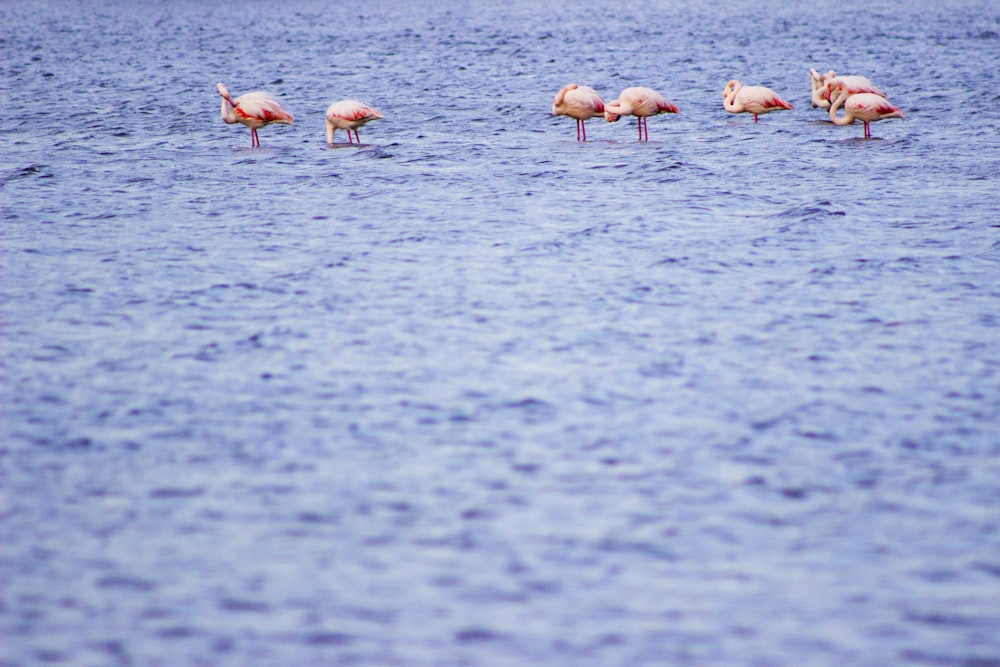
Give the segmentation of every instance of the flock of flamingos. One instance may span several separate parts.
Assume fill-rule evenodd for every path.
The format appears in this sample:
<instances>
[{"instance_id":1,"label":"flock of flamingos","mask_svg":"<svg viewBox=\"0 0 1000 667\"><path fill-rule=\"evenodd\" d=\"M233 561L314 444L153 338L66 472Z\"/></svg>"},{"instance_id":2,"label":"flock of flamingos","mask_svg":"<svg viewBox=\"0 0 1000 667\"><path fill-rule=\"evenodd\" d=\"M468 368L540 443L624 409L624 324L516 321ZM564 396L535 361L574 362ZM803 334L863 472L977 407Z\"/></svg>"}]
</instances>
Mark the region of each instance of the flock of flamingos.
<instances>
[{"instance_id":1,"label":"flock of flamingos","mask_svg":"<svg viewBox=\"0 0 1000 667\"><path fill-rule=\"evenodd\" d=\"M568 116L576 120L578 141L586 141L585 120L602 116L609 122L616 122L623 116L633 115L637 118L639 141L648 141L647 118L658 114L679 112L678 108L653 89L646 87L629 87L622 91L618 99L606 103L594 88L573 83L562 88L555 96L551 114ZM888 102L888 96L864 76L852 75L839 76L832 70L822 74L811 68L812 107L828 109L831 122L837 125L848 125L860 120L864 124L864 138L871 138L870 123L885 119L906 117L902 110ZM233 99L225 85L218 83L217 88L222 98L221 117L228 124L239 123L251 128L251 147L260 147L257 130L272 123L292 124L293 118L271 94L256 90ZM730 80L723 90L723 106L729 113L751 113L756 124L759 116L775 111L793 109L793 105L783 99L772 89L762 86L742 86L738 80ZM349 143L360 142L357 129L370 121L384 118L379 111L358 100L343 100L331 104L325 112L327 144L333 144L336 129L347 130ZM842 107L845 114L837 116Z\"/></svg>"}]
</instances>

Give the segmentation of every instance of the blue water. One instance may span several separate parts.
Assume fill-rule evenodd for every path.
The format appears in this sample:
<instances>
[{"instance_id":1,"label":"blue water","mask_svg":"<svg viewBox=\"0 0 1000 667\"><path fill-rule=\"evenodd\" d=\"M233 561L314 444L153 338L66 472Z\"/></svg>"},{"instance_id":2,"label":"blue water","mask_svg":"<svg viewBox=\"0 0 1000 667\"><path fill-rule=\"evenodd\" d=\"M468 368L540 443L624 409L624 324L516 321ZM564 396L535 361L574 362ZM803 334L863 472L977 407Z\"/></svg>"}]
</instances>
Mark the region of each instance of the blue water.
<instances>
[{"instance_id":1,"label":"blue water","mask_svg":"<svg viewBox=\"0 0 1000 667\"><path fill-rule=\"evenodd\" d=\"M0 3L2 232L0 318L0 665L375 665L1000 665L1000 7L994 2L744 2L698 7L676 0L637 3L452 0L241 3L21 2ZM609 100L631 84L655 87L682 112L649 119L649 143L635 142L635 121L588 121L588 143L576 143L573 120L549 114L554 94L569 81L593 86ZM810 105L809 68L870 76L908 116L875 124L867 141L860 125L836 127ZM236 94L264 88L280 99L297 122L261 129L262 149L250 149L249 129L220 120L217 80ZM361 129L362 146L325 146L323 110L343 97L367 100L386 117ZM797 108L754 119L722 110L722 88L729 78L772 87Z\"/></svg>"}]
</instances>

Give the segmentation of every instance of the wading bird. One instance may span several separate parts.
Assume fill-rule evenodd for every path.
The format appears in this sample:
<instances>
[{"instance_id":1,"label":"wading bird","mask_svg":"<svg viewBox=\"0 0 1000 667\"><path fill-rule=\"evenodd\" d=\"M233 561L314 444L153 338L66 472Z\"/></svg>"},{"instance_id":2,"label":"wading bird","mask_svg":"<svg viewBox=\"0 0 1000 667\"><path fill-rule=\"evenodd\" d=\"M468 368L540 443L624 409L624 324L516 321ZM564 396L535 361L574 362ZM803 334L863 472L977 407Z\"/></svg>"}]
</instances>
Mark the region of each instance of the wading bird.
<instances>
[{"instance_id":1,"label":"wading bird","mask_svg":"<svg viewBox=\"0 0 1000 667\"><path fill-rule=\"evenodd\" d=\"M353 143L351 135L353 129L356 140L360 144L357 128L371 121L384 118L382 114L377 110L362 102L354 100L343 100L331 104L326 111L326 136L328 145L333 143L335 131L340 128L347 131L349 143Z\"/></svg>"},{"instance_id":2,"label":"wading bird","mask_svg":"<svg viewBox=\"0 0 1000 667\"><path fill-rule=\"evenodd\" d=\"M870 123L889 118L905 118L904 112L890 103L884 98L876 94L870 93L851 94L846 85L840 84L835 88L834 99L829 111L831 121L838 126L853 124L856 119L864 123L864 138L871 138ZM836 114L843 105L845 115L841 118Z\"/></svg>"},{"instance_id":3,"label":"wading bird","mask_svg":"<svg viewBox=\"0 0 1000 667\"><path fill-rule=\"evenodd\" d=\"M266 92L258 91L250 92L233 99L225 85L217 82L217 89L222 98L221 117L228 124L239 123L243 124L251 129L251 147L259 147L260 143L257 130L272 123L293 124L293 116L285 111L275 98Z\"/></svg>"},{"instance_id":4,"label":"wading bird","mask_svg":"<svg viewBox=\"0 0 1000 667\"><path fill-rule=\"evenodd\" d=\"M577 141L586 141L585 120L591 118L602 116L605 110L605 105L601 96L592 88L571 83L561 89L554 98L552 109L552 115L565 115L576 119L577 131Z\"/></svg>"},{"instance_id":5,"label":"wading bird","mask_svg":"<svg viewBox=\"0 0 1000 667\"><path fill-rule=\"evenodd\" d=\"M842 83L846 85L851 94L871 93L885 98L889 97L883 91L874 86L868 78L860 75L847 75L839 76L832 70L820 75L814 68L810 68L810 76L812 88L811 102L813 108L829 109L831 101L831 92L838 84Z\"/></svg>"},{"instance_id":6,"label":"wading bird","mask_svg":"<svg viewBox=\"0 0 1000 667\"><path fill-rule=\"evenodd\" d=\"M780 110L790 110L794 108L791 104L779 97L776 92L769 88L761 86L742 86L739 81L734 79L727 83L723 92L725 110L731 113L753 113L755 123L758 122L758 115Z\"/></svg>"},{"instance_id":7,"label":"wading bird","mask_svg":"<svg viewBox=\"0 0 1000 667\"><path fill-rule=\"evenodd\" d=\"M608 122L617 122L623 115L632 115L637 117L639 137L637 141L643 141L644 132L645 130L645 141L648 141L648 133L647 120L649 116L665 113L679 113L679 109L661 95L649 87L629 87L622 91L619 98L605 105L604 116Z\"/></svg>"}]
</instances>

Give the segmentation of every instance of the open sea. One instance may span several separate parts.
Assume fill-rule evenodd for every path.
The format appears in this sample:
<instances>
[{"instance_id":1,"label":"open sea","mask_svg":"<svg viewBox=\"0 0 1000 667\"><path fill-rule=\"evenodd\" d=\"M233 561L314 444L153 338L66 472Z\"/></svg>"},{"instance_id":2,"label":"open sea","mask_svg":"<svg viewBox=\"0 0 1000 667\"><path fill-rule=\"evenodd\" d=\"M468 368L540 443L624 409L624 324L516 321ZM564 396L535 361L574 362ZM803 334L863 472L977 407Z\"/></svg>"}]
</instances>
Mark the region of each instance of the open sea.
<instances>
[{"instance_id":1,"label":"open sea","mask_svg":"<svg viewBox=\"0 0 1000 667\"><path fill-rule=\"evenodd\" d=\"M77 1L5 0L0 14L0 667L616 666L1000 666L1000 5L995 0L646 2L504 0ZM610 102L625 86L652 86L681 110L648 119L650 142L636 142L635 119L587 121L588 142L576 142L574 120L550 114L554 94L568 82L595 87ZM869 76L907 116L872 124L873 140L810 106L809 68ZM222 123L217 81L234 93L268 90L295 116L295 124L264 127L254 150L247 127ZM361 145L325 145L324 109L344 97L371 102L385 117L360 129ZM731 79L772 87L796 109L754 118L723 111L722 88Z\"/></svg>"}]
</instances>

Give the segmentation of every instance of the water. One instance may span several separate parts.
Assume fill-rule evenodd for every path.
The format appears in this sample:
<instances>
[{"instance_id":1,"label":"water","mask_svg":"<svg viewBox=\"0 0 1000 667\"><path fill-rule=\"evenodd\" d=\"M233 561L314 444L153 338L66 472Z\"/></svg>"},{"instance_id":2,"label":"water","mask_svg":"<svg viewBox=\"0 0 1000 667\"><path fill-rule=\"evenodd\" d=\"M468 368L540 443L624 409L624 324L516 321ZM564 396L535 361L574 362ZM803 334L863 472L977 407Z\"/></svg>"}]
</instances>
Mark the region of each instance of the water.
<instances>
[{"instance_id":1,"label":"water","mask_svg":"<svg viewBox=\"0 0 1000 667\"><path fill-rule=\"evenodd\" d=\"M458 2L110 3L6 3L2 5L2 431L0 465L0 666L42 665L1000 665L1000 203L1000 8L993 2L884 3L740 2L697 8L683 2ZM550 117L553 94L571 80L596 87L609 101L626 85L652 85L682 112L649 119L650 143L636 144L634 122L588 121L589 143L577 143L572 119ZM834 127L809 105L808 68L867 74L908 116L875 124L867 142L860 126ZM297 122L261 130L262 149L251 150L248 129L221 123L216 81L238 94L264 88L282 100ZM366 99L386 117L361 129L362 147L324 146L323 111L333 99ZM723 112L721 89L732 78L773 87L797 108L753 120Z\"/></svg>"}]
</instances>

